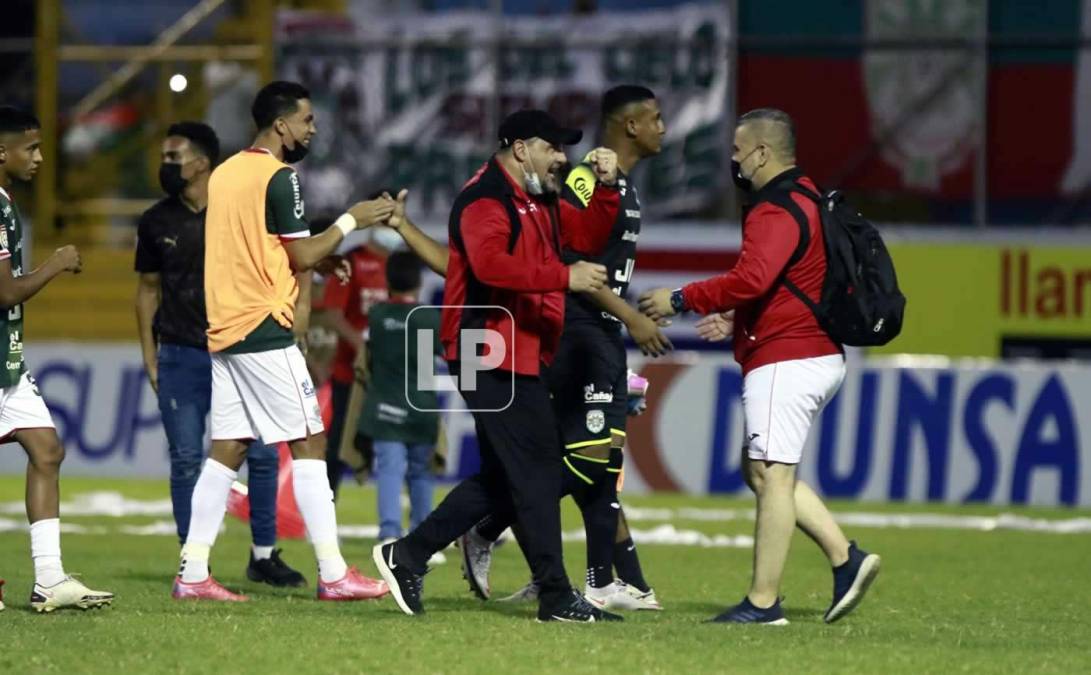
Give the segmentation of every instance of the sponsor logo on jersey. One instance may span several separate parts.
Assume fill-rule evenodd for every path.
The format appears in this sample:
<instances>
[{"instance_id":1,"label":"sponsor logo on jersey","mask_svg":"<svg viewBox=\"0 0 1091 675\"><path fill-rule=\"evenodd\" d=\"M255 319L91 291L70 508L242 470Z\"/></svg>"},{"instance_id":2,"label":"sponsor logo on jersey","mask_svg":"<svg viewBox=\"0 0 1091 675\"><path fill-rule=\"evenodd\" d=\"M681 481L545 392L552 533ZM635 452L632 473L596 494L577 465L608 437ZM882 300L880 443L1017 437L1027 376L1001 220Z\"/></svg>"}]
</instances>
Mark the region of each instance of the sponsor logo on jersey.
<instances>
[{"instance_id":1,"label":"sponsor logo on jersey","mask_svg":"<svg viewBox=\"0 0 1091 675\"><path fill-rule=\"evenodd\" d=\"M305 397L311 397L315 396L315 390L311 381L308 379L301 382L301 390Z\"/></svg>"},{"instance_id":2,"label":"sponsor logo on jersey","mask_svg":"<svg viewBox=\"0 0 1091 675\"><path fill-rule=\"evenodd\" d=\"M640 234L637 232L626 230L622 236L622 240L626 241L637 242L639 239Z\"/></svg>"},{"instance_id":3,"label":"sponsor logo on jersey","mask_svg":"<svg viewBox=\"0 0 1091 675\"><path fill-rule=\"evenodd\" d=\"M600 410L587 411L586 420L586 427L590 433L600 433L605 427L605 419L604 412Z\"/></svg>"},{"instance_id":4,"label":"sponsor logo on jersey","mask_svg":"<svg viewBox=\"0 0 1091 675\"><path fill-rule=\"evenodd\" d=\"M638 219L642 216L640 210L626 209L625 211L625 215L630 218L634 218Z\"/></svg>"},{"instance_id":5,"label":"sponsor logo on jersey","mask_svg":"<svg viewBox=\"0 0 1091 675\"><path fill-rule=\"evenodd\" d=\"M589 384L584 387L584 400L588 403L611 403L614 399L612 392L600 392L595 390L594 384Z\"/></svg>"},{"instance_id":6,"label":"sponsor logo on jersey","mask_svg":"<svg viewBox=\"0 0 1091 675\"><path fill-rule=\"evenodd\" d=\"M589 181L583 176L577 176L572 184L573 189L582 200L589 201L593 195L593 189L591 186Z\"/></svg>"},{"instance_id":7,"label":"sponsor logo on jersey","mask_svg":"<svg viewBox=\"0 0 1091 675\"><path fill-rule=\"evenodd\" d=\"M301 189L298 175L293 171L290 177L291 187L292 185L294 209L293 212L295 217L299 219L303 218L305 209L304 208L304 201L301 194Z\"/></svg>"},{"instance_id":8,"label":"sponsor logo on jersey","mask_svg":"<svg viewBox=\"0 0 1091 675\"><path fill-rule=\"evenodd\" d=\"M383 324L384 329L391 331L404 331L406 327L406 323L397 319L388 317L384 319Z\"/></svg>"}]
</instances>

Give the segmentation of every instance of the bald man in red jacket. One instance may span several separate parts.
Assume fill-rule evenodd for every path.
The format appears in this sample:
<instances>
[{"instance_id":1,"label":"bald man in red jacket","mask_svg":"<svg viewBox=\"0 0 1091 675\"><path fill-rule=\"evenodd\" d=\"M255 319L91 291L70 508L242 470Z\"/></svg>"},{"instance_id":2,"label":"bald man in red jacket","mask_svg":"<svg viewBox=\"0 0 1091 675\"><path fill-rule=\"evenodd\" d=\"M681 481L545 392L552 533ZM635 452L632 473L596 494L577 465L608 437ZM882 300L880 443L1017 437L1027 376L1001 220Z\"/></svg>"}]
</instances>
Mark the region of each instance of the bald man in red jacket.
<instances>
[{"instance_id":1,"label":"bald man in red jacket","mask_svg":"<svg viewBox=\"0 0 1091 675\"><path fill-rule=\"evenodd\" d=\"M733 337L735 357L742 369L744 418L743 475L757 497L754 569L750 590L742 602L713 619L717 622L787 624L779 599L780 583L794 527L798 526L822 548L834 570L834 598L823 619L833 623L856 607L879 571L880 559L849 542L818 495L795 475L811 426L827 402L837 393L845 374L843 349L826 334L809 308L781 282L788 279L814 301L819 301L826 272L824 237L818 210L816 185L795 164L795 132L790 116L776 109L759 109L741 116L735 128L732 167L734 181L749 197L743 224L743 243L736 267L724 274L677 289L655 289L640 298L640 308L654 320L689 310L707 316L696 324L700 336L713 340Z\"/></svg>"}]
</instances>

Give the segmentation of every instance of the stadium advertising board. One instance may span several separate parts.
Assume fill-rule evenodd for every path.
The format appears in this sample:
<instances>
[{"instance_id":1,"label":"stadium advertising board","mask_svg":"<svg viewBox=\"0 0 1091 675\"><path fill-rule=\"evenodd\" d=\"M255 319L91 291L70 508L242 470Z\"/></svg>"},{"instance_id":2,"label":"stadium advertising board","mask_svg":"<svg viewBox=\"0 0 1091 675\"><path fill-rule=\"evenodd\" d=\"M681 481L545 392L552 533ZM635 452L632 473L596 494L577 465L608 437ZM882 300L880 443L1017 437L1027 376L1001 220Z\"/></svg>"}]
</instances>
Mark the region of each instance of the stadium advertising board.
<instances>
[{"instance_id":1,"label":"stadium advertising board","mask_svg":"<svg viewBox=\"0 0 1091 675\"><path fill-rule=\"evenodd\" d=\"M874 501L980 502L994 504L1091 505L1091 421L1082 412L1091 398L1091 366L1008 365L982 361L920 361L873 359L851 363L843 390L824 412L804 454L801 475L828 497ZM719 353L687 356L642 365L636 356L631 360L652 382L649 411L630 425L625 489L635 491L660 490L731 494L745 491L739 469L739 449L742 439L741 376L729 355ZM144 379L137 345L91 345L37 344L28 349L28 358L68 451L65 474L167 477L167 450L154 395ZM447 414L451 476L468 476L478 466L472 419L462 410ZM14 446L0 453L0 473L22 473L26 460Z\"/></svg>"},{"instance_id":2,"label":"stadium advertising board","mask_svg":"<svg viewBox=\"0 0 1091 675\"><path fill-rule=\"evenodd\" d=\"M992 357L1005 356L1066 356L1091 355L1091 246L1052 246L1016 243L891 243L890 249L896 265L900 285L909 300L902 334L897 340L876 352Z\"/></svg>"},{"instance_id":3,"label":"stadium advertising board","mask_svg":"<svg viewBox=\"0 0 1091 675\"><path fill-rule=\"evenodd\" d=\"M726 5L711 2L657 10L598 12L592 15L510 16L499 26L488 12L479 10L381 15L353 8L355 20L324 23L311 14L281 14L279 75L303 82L311 91L323 133L316 137L303 171L308 211L342 210L346 194L361 185L409 187L411 213L420 220L445 222L454 196L496 147L499 117L528 106L545 109L565 123L584 129L584 142L567 152L575 160L595 145L601 94L612 85L639 82L655 90L668 126L663 149L636 178L645 216L695 210L719 199L729 176L728 110L729 95L728 40L731 29ZM493 90L503 91L493 110Z\"/></svg>"}]
</instances>

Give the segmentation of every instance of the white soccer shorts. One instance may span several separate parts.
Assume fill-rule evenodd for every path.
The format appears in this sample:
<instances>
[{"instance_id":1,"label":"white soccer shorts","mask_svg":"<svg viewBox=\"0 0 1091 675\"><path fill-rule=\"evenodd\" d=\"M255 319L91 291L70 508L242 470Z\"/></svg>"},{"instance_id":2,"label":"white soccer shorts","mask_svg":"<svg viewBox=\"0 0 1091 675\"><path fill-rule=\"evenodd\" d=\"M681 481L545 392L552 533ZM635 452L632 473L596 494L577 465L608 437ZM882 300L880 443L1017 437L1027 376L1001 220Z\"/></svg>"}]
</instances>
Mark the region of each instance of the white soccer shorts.
<instances>
[{"instance_id":1,"label":"white soccer shorts","mask_svg":"<svg viewBox=\"0 0 1091 675\"><path fill-rule=\"evenodd\" d=\"M13 433L19 430L38 428L55 428L48 408L33 378L26 371L15 385L0 390L0 441L8 441Z\"/></svg>"},{"instance_id":2,"label":"white soccer shorts","mask_svg":"<svg viewBox=\"0 0 1091 675\"><path fill-rule=\"evenodd\" d=\"M827 356L779 362L760 367L748 373L744 378L742 397L745 423L743 448L750 459L798 465L811 428L821 411L839 389L845 376L845 364L843 355Z\"/></svg>"},{"instance_id":3,"label":"white soccer shorts","mask_svg":"<svg viewBox=\"0 0 1091 675\"><path fill-rule=\"evenodd\" d=\"M212 440L231 440L260 439L267 444L298 440L324 431L317 395L302 353L295 345L283 349L241 354L211 353L212 371L212 384L210 422Z\"/></svg>"}]
</instances>

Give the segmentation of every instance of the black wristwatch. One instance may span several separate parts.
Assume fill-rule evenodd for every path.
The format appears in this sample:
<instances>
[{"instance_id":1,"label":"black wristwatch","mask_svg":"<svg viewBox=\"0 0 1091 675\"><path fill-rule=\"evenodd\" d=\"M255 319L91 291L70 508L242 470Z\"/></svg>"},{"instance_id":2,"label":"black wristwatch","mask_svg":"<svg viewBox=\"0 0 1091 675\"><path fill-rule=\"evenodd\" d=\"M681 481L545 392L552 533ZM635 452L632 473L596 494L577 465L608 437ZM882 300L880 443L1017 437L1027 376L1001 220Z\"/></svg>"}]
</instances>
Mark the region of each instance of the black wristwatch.
<instances>
[{"instance_id":1,"label":"black wristwatch","mask_svg":"<svg viewBox=\"0 0 1091 675\"><path fill-rule=\"evenodd\" d=\"M672 291L670 297L670 303L673 311L677 314L683 313L686 309L684 297L682 289L679 288Z\"/></svg>"}]
</instances>

